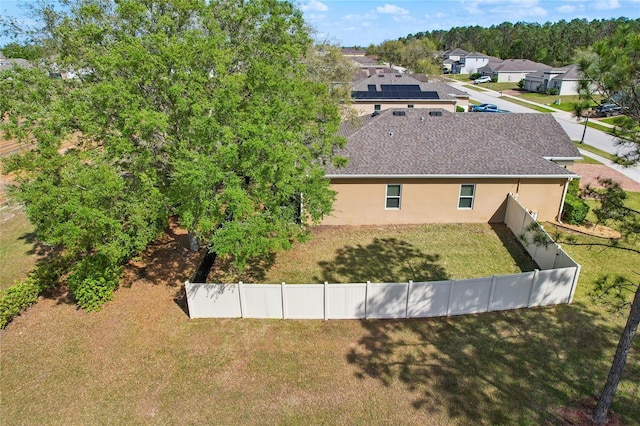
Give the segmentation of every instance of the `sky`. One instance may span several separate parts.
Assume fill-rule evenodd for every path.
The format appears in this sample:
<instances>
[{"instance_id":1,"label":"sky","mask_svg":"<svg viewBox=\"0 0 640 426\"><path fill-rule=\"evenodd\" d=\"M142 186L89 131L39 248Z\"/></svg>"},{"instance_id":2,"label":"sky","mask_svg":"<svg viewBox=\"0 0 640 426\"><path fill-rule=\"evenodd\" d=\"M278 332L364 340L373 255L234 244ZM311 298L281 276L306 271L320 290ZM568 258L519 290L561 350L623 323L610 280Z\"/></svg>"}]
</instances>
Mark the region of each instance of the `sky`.
<instances>
[{"instance_id":1,"label":"sky","mask_svg":"<svg viewBox=\"0 0 640 426\"><path fill-rule=\"evenodd\" d=\"M365 47L423 31L446 30L455 27L478 25L482 27L487 27L505 22L556 22L563 19L569 21L575 18L591 20L625 17L632 19L640 18L640 0L396 0L293 0L303 12L305 19L316 31L316 39L323 41L328 40L344 46L360 46ZM23 5L37 0L0 0L0 14L26 20ZM0 36L0 46L9 41Z\"/></svg>"},{"instance_id":2,"label":"sky","mask_svg":"<svg viewBox=\"0 0 640 426\"><path fill-rule=\"evenodd\" d=\"M327 39L346 47L359 46L365 47L423 31L448 30L454 27L473 26L489 27L504 22L535 22L542 23L585 18L590 21L594 19L606 19L624 17L632 19L640 18L640 0L448 0L406 0L402 1L386 0L298 0L298 4L304 13L305 20L313 26L317 32L316 39Z\"/></svg>"}]
</instances>

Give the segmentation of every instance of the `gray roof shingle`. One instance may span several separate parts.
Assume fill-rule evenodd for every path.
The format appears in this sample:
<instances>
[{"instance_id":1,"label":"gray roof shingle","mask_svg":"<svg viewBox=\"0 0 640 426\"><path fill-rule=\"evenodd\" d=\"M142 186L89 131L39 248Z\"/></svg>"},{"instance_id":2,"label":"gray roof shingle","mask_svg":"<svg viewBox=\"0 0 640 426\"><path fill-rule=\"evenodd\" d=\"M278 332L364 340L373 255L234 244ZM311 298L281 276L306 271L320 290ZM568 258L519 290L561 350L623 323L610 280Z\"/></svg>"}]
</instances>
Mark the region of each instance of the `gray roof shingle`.
<instances>
[{"instance_id":1,"label":"gray roof shingle","mask_svg":"<svg viewBox=\"0 0 640 426\"><path fill-rule=\"evenodd\" d=\"M346 167L338 169L332 168L327 171L328 176L351 176L355 177L388 176L484 176L488 177L509 176L571 177L575 174L542 157L580 156L566 134L550 115L540 114L451 113L441 110L413 109L389 109L376 116L361 117L355 122L343 123L339 132L349 140L344 149L338 150L336 154L350 159ZM429 111L438 111L443 115L431 116ZM404 112L404 116L394 115L394 111Z\"/></svg>"}]
</instances>

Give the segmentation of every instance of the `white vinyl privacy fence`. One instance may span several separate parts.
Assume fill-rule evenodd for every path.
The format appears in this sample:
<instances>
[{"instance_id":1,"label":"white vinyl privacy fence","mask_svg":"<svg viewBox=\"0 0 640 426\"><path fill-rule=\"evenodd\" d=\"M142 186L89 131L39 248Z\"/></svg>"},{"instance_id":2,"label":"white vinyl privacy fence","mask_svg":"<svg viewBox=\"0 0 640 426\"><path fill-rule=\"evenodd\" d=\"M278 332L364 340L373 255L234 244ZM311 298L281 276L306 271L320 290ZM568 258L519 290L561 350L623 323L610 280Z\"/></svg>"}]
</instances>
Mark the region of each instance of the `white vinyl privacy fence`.
<instances>
[{"instance_id":1,"label":"white vinyl privacy fence","mask_svg":"<svg viewBox=\"0 0 640 426\"><path fill-rule=\"evenodd\" d=\"M505 222L539 266L540 270L511 275L462 280L452 280L428 282L325 284L221 284L185 283L190 318L255 318L322 319L412 318L467 314L529 307L571 303L581 267L573 260L539 228L532 216L510 195L507 201ZM541 235L549 239L540 245ZM538 242L529 244L535 234Z\"/></svg>"}]
</instances>

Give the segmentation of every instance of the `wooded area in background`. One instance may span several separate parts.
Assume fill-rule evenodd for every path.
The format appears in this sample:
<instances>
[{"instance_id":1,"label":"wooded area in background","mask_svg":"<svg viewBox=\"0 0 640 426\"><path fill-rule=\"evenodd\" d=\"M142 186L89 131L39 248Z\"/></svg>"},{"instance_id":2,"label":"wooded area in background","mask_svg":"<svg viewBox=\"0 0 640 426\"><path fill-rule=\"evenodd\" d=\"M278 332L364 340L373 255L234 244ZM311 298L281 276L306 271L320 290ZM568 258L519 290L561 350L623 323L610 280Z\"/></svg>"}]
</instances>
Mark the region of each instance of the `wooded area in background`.
<instances>
[{"instance_id":1,"label":"wooded area in background","mask_svg":"<svg viewBox=\"0 0 640 426\"><path fill-rule=\"evenodd\" d=\"M414 39L429 38L441 50L460 48L470 52L475 51L504 59L527 59L553 66L567 65L574 62L576 49L584 49L592 46L595 42L611 36L615 33L616 29L623 25L628 25L631 31L640 31L640 19L617 18L587 21L586 19L574 19L568 22L564 20L552 23L548 22L544 24L520 22L514 24L506 22L486 28L478 26L462 27L455 27L448 30L437 30L410 34L400 40L404 42Z\"/></svg>"}]
</instances>

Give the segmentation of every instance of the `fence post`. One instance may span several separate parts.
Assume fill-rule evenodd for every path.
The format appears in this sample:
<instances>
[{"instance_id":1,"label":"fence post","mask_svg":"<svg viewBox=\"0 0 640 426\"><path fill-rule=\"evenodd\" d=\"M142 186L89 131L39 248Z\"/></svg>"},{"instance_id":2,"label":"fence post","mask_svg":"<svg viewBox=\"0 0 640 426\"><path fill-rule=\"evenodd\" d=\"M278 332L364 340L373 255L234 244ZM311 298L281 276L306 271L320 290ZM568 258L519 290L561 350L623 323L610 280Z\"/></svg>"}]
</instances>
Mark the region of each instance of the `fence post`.
<instances>
[{"instance_id":1,"label":"fence post","mask_svg":"<svg viewBox=\"0 0 640 426\"><path fill-rule=\"evenodd\" d=\"M326 281L325 280L323 288L324 292L324 320L328 320L328 308L329 304L328 297L328 282Z\"/></svg>"},{"instance_id":2,"label":"fence post","mask_svg":"<svg viewBox=\"0 0 640 426\"><path fill-rule=\"evenodd\" d=\"M556 245L556 252L554 260L553 268L551 269L555 269L557 268L557 264L560 253L562 250L561 246L557 244Z\"/></svg>"},{"instance_id":3,"label":"fence post","mask_svg":"<svg viewBox=\"0 0 640 426\"><path fill-rule=\"evenodd\" d=\"M446 316L449 316L450 314L451 301L453 290L454 281L453 277L450 281L450 286L448 299L447 304Z\"/></svg>"},{"instance_id":4,"label":"fence post","mask_svg":"<svg viewBox=\"0 0 640 426\"><path fill-rule=\"evenodd\" d=\"M529 295L528 300L527 306L528 308L531 307L531 299L533 295L533 291L535 284L536 283L539 270L535 268L534 273L532 279Z\"/></svg>"},{"instance_id":5,"label":"fence post","mask_svg":"<svg viewBox=\"0 0 640 426\"><path fill-rule=\"evenodd\" d=\"M577 285L578 280L581 270L581 266L582 265L578 264L575 268L574 275L570 292L567 303L572 303Z\"/></svg>"},{"instance_id":6,"label":"fence post","mask_svg":"<svg viewBox=\"0 0 640 426\"><path fill-rule=\"evenodd\" d=\"M492 279L489 298L487 306L487 312L491 312L492 310L492 306L493 300L494 290L496 279L496 275L494 274L492 278Z\"/></svg>"},{"instance_id":7,"label":"fence post","mask_svg":"<svg viewBox=\"0 0 640 426\"><path fill-rule=\"evenodd\" d=\"M283 319L287 319L288 318L287 305L286 284L287 283L283 282L281 284L281 295L282 311Z\"/></svg>"},{"instance_id":8,"label":"fence post","mask_svg":"<svg viewBox=\"0 0 640 426\"><path fill-rule=\"evenodd\" d=\"M410 317L409 314L409 302L411 291L412 286L413 282L411 279L408 283L407 290L406 302L405 311L405 319L407 319Z\"/></svg>"},{"instance_id":9,"label":"fence post","mask_svg":"<svg viewBox=\"0 0 640 426\"><path fill-rule=\"evenodd\" d=\"M368 319L368 295L369 291L370 281L367 281L365 289L365 301L364 299L365 305L365 311L364 315L365 319Z\"/></svg>"},{"instance_id":10,"label":"fence post","mask_svg":"<svg viewBox=\"0 0 640 426\"><path fill-rule=\"evenodd\" d=\"M238 285L239 295L240 310L241 318L245 318L245 306L244 293L243 282L239 281Z\"/></svg>"}]
</instances>

